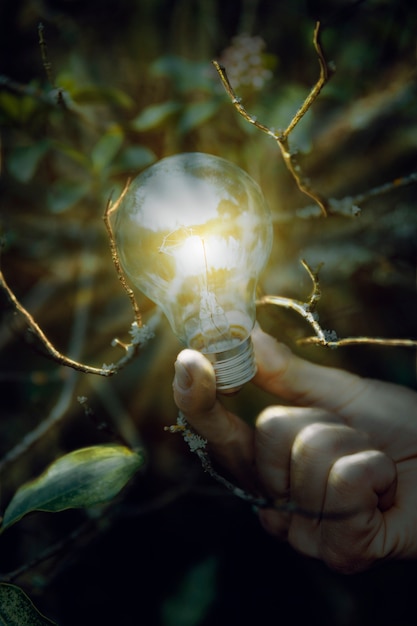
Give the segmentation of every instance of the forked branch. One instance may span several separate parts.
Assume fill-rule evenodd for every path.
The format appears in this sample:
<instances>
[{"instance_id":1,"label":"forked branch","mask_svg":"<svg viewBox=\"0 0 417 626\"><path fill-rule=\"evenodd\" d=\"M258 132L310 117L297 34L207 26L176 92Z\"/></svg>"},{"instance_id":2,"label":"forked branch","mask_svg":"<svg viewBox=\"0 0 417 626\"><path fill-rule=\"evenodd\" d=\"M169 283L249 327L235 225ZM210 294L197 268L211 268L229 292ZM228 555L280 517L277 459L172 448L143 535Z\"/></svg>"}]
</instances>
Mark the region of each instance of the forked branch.
<instances>
[{"instance_id":1,"label":"forked branch","mask_svg":"<svg viewBox=\"0 0 417 626\"><path fill-rule=\"evenodd\" d=\"M342 338L338 339L335 331L323 329L320 324L316 310L316 308L321 296L321 292L318 274L321 266L314 271L310 268L306 261L302 260L301 263L308 273L313 283L313 289L308 301L306 302L280 296L268 295L264 296L257 301L257 305L265 305L270 304L295 311L298 314L310 325L315 335L297 340L299 344L314 344L332 348L342 347L343 346L365 344L404 347L417 347L417 340L409 339L361 337Z\"/></svg>"},{"instance_id":2,"label":"forked branch","mask_svg":"<svg viewBox=\"0 0 417 626\"><path fill-rule=\"evenodd\" d=\"M241 99L237 97L227 75L226 68L220 65L217 61L213 61L222 83L233 104L238 112L247 121L263 132L274 138L277 142L287 168L293 177L300 191L314 200L320 208L322 214L327 217L329 204L327 199L313 189L303 175L295 154L290 150L289 139L290 134L308 111L335 70L334 66L326 61L320 40L320 22L316 23L313 38L313 44L318 57L320 68L320 75L315 85L284 131L276 131L258 121L255 117L250 115L242 104Z\"/></svg>"},{"instance_id":3,"label":"forked branch","mask_svg":"<svg viewBox=\"0 0 417 626\"><path fill-rule=\"evenodd\" d=\"M26 324L33 337L36 338L45 351L46 355L57 363L85 373L103 376L112 376L128 364L138 354L139 350L149 339L153 337L153 333L147 326L143 325L140 311L133 292L128 285L122 270L110 221L111 215L118 207L128 188L129 182L115 203L108 202L103 219L109 236L112 258L118 276L131 302L135 320L132 324L129 332L131 339L130 343L125 343L116 338L112 341L112 345L122 348L125 354L115 362L109 365L103 364L101 368L88 365L74 360L57 350L47 337L28 310L22 305L11 288L8 284L0 266L0 289L5 293L14 309L18 313L23 317Z\"/></svg>"}]
</instances>

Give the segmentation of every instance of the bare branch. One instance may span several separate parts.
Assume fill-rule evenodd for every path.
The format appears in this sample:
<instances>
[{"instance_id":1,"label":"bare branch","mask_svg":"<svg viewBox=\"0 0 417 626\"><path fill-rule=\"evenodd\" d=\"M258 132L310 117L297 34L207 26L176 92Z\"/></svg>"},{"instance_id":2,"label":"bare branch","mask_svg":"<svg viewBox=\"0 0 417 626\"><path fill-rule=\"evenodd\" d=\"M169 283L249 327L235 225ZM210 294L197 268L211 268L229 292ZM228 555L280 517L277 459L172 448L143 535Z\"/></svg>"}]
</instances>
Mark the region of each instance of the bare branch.
<instances>
[{"instance_id":1,"label":"bare branch","mask_svg":"<svg viewBox=\"0 0 417 626\"><path fill-rule=\"evenodd\" d=\"M55 88L55 82L52 69L52 64L50 61L46 41L44 35L44 27L43 23L38 23L38 41L40 48L42 61L43 65L46 75L51 87Z\"/></svg>"},{"instance_id":2,"label":"bare branch","mask_svg":"<svg viewBox=\"0 0 417 626\"><path fill-rule=\"evenodd\" d=\"M376 338L366 337L356 337L333 340L322 339L322 337L316 336L304 338L299 340L298 343L304 345L309 344L322 345L327 347L334 348L351 345L362 345L366 344L371 345L378 345L400 347L417 347L417 340L407 339Z\"/></svg>"},{"instance_id":3,"label":"bare branch","mask_svg":"<svg viewBox=\"0 0 417 626\"><path fill-rule=\"evenodd\" d=\"M191 429L182 412L179 412L176 424L165 428L166 431L173 433L180 433L189 447L191 451L197 455L201 463L203 470L208 473L211 477L221 484L235 496L249 503L257 509L270 508L313 519L324 517L327 519L345 519L358 512L357 510L353 511L329 512L323 515L322 512L306 509L291 501L254 495L235 485L216 471L213 467L208 453L206 449L207 441Z\"/></svg>"},{"instance_id":4,"label":"bare branch","mask_svg":"<svg viewBox=\"0 0 417 626\"><path fill-rule=\"evenodd\" d=\"M250 115L242 104L241 99L237 97L227 75L226 68L218 63L215 59L212 62L218 73L221 81L234 106L240 115L248 122L252 124L258 129L276 139L278 138L278 134L270 128L257 121L256 117Z\"/></svg>"},{"instance_id":5,"label":"bare branch","mask_svg":"<svg viewBox=\"0 0 417 626\"><path fill-rule=\"evenodd\" d=\"M328 82L335 71L335 65L327 63L324 55L320 39L321 32L320 27L320 22L317 22L315 28L313 36L313 44L318 57L320 68L320 75L318 80L304 102L291 121L286 130L282 133L278 139L284 143L292 131L308 111L319 95L324 86Z\"/></svg>"},{"instance_id":6,"label":"bare branch","mask_svg":"<svg viewBox=\"0 0 417 626\"><path fill-rule=\"evenodd\" d=\"M203 438L192 430L181 411L179 413L176 424L165 428L166 431L173 433L180 433L192 452L198 456L202 465L204 471L238 497L256 506L261 507L266 505L266 499L260 498L248 493L239 487L238 487L222 476L213 468L206 448L208 441Z\"/></svg>"},{"instance_id":7,"label":"bare branch","mask_svg":"<svg viewBox=\"0 0 417 626\"><path fill-rule=\"evenodd\" d=\"M0 289L5 292L16 311L22 315L30 331L40 342L45 349L48 356L61 365L67 366L79 371L106 376L114 374L116 370L108 370L104 368L98 368L89 366L72 359L64 355L56 349L46 336L42 330L31 315L19 301L7 283L0 267Z\"/></svg>"},{"instance_id":8,"label":"bare branch","mask_svg":"<svg viewBox=\"0 0 417 626\"><path fill-rule=\"evenodd\" d=\"M59 364L87 374L94 374L107 377L115 374L132 361L138 353L140 349L149 339L153 337L153 332L146 326L142 324L139 309L137 309L138 315L137 320L133 323L129 332L132 339L130 343L125 344L117 339L113 339L113 344L123 348L124 354L117 362L109 365L104 364L99 368L87 365L65 355L56 349L47 337L28 310L22 305L8 284L0 266L0 288L6 295L14 308L23 318L29 330L38 341L45 351L47 356ZM115 205L109 205L108 214L115 208L122 198L123 194ZM114 246L114 239L111 240Z\"/></svg>"},{"instance_id":9,"label":"bare branch","mask_svg":"<svg viewBox=\"0 0 417 626\"><path fill-rule=\"evenodd\" d=\"M39 555L10 572L0 575L0 582L12 582L44 562L58 555L70 546L74 542L79 539L82 535L94 527L94 521L88 520L79 526L67 536L63 539L58 541L54 544L43 550Z\"/></svg>"},{"instance_id":10,"label":"bare branch","mask_svg":"<svg viewBox=\"0 0 417 626\"><path fill-rule=\"evenodd\" d=\"M352 198L352 204L354 205L361 204L365 202L374 197L380 196L384 194L412 184L417 183L417 172L414 172L409 175L398 178L392 181L379 186L367 191Z\"/></svg>"},{"instance_id":11,"label":"bare branch","mask_svg":"<svg viewBox=\"0 0 417 626\"><path fill-rule=\"evenodd\" d=\"M257 305L263 305L270 304L295 311L297 313L305 320L309 323L316 333L317 336L320 340L321 345L326 344L327 340L326 341L325 331L322 330L316 318L316 316L309 308L309 304L289 298L279 296L267 295L257 301Z\"/></svg>"},{"instance_id":12,"label":"bare branch","mask_svg":"<svg viewBox=\"0 0 417 626\"><path fill-rule=\"evenodd\" d=\"M73 367L66 376L57 400L47 416L32 430L27 433L14 447L10 449L0 461L0 473L10 464L16 461L41 439L47 432L64 418L73 400L73 395L78 379L78 374ZM92 294L91 290L93 279L93 269L91 255L86 249L81 257L81 266L79 279L80 287L77 291L75 311L70 332L68 351L75 360L81 356L87 333L88 321L92 300Z\"/></svg>"},{"instance_id":13,"label":"bare branch","mask_svg":"<svg viewBox=\"0 0 417 626\"><path fill-rule=\"evenodd\" d=\"M247 121L263 132L274 138L277 142L287 168L292 175L300 191L314 200L320 208L322 215L326 216L328 213L328 201L318 193L312 189L308 181L303 177L300 165L297 162L295 153L290 150L288 139L290 134L294 129L310 108L333 73L335 69L326 62L320 41L320 24L318 21L314 31L313 44L319 59L320 69L320 75L318 80L304 102L295 115L288 126L285 131L275 131L263 124L258 122L256 118L248 113L235 93L227 75L226 69L216 61L212 62L219 75L222 83L233 104L240 115Z\"/></svg>"},{"instance_id":14,"label":"bare branch","mask_svg":"<svg viewBox=\"0 0 417 626\"><path fill-rule=\"evenodd\" d=\"M321 291L319 281L319 273L324 263L320 263L316 269L317 270L313 270L304 259L301 259L301 263L309 275L313 283L312 292L308 301L307 306L308 310L312 312L315 310L317 304L321 297Z\"/></svg>"},{"instance_id":15,"label":"bare branch","mask_svg":"<svg viewBox=\"0 0 417 626\"><path fill-rule=\"evenodd\" d=\"M121 283L129 298L134 314L134 318L138 327L142 327L142 318L140 310L133 291L128 284L120 262L114 235L111 223L111 215L117 210L126 194L130 185L130 180L128 180L119 198L113 203L109 199L103 218L109 238L112 260L116 270L117 275Z\"/></svg>"},{"instance_id":16,"label":"bare branch","mask_svg":"<svg viewBox=\"0 0 417 626\"><path fill-rule=\"evenodd\" d=\"M365 344L404 347L417 347L417 340L407 339L359 337L338 339L335 331L326 330L321 327L315 308L321 297L321 292L318 274L322 264L315 270L311 269L305 260L300 261L308 273L313 283L313 289L308 302L304 302L285 297L269 295L264 296L256 302L260 305L270 304L295 311L297 313L310 324L315 333L315 336L299 339L296 343L304 345L311 344L334 348L352 345Z\"/></svg>"},{"instance_id":17,"label":"bare branch","mask_svg":"<svg viewBox=\"0 0 417 626\"><path fill-rule=\"evenodd\" d=\"M47 45L44 34L44 25L41 23L39 23L38 28L38 41L40 48L43 65L47 78L51 86L56 94L56 103L60 106L65 109L67 108L66 103L64 99L63 91L60 87L57 90L53 73L52 64L49 57Z\"/></svg>"}]
</instances>

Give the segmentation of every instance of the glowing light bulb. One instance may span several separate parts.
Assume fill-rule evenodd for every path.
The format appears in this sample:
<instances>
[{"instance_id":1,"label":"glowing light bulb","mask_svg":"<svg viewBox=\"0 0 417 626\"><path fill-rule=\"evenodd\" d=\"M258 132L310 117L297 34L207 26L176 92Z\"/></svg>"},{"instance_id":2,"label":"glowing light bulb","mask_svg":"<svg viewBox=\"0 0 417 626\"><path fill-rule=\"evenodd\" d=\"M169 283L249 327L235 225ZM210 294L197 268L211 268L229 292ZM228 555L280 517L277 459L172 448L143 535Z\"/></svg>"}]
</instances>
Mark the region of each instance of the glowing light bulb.
<instances>
[{"instance_id":1,"label":"glowing light bulb","mask_svg":"<svg viewBox=\"0 0 417 626\"><path fill-rule=\"evenodd\" d=\"M272 241L271 216L259 187L242 169L224 159L201 153L187 153L166 158L147 169L133 180L116 213L115 236L121 263L130 280L163 310L175 334L184 345L202 352L214 365L218 390L234 390L252 378L256 371L250 334L255 321L255 291L259 275L269 257Z\"/></svg>"}]
</instances>

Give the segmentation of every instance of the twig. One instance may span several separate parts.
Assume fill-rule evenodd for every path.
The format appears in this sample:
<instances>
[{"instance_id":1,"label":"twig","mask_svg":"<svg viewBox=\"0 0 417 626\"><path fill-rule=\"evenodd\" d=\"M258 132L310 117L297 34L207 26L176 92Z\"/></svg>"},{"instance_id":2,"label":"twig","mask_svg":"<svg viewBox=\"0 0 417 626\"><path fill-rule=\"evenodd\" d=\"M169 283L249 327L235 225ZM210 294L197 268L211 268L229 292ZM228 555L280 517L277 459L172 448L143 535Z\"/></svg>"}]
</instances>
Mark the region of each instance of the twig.
<instances>
[{"instance_id":1,"label":"twig","mask_svg":"<svg viewBox=\"0 0 417 626\"><path fill-rule=\"evenodd\" d=\"M44 435L64 417L73 400L73 395L77 380L77 372L71 371L54 406L47 417L34 429L28 433L11 449L7 453L0 461L0 474L11 463L16 461L41 439Z\"/></svg>"},{"instance_id":2,"label":"twig","mask_svg":"<svg viewBox=\"0 0 417 626\"><path fill-rule=\"evenodd\" d=\"M179 412L176 425L164 428L167 431L173 433L180 433L192 452L196 454L200 460L203 470L237 497L249 503L257 509L268 508L313 519L345 519L358 512L357 510L328 512L324 514L321 512L311 510L298 506L295 502L260 496L256 496L247 492L234 484L217 472L213 467L208 453L206 449L207 441L191 429L182 412Z\"/></svg>"},{"instance_id":3,"label":"twig","mask_svg":"<svg viewBox=\"0 0 417 626\"><path fill-rule=\"evenodd\" d=\"M0 582L11 582L15 580L53 557L57 556L85 535L88 536L82 541L89 542L91 535L95 541L100 534L107 533L112 524L124 519L144 517L166 508L179 499L192 491L197 479L197 473L189 473L180 484L161 493L148 501L134 505L130 504L123 499L117 498L106 505L102 505L98 511L98 515L84 521L69 534L43 550L36 557L13 570L4 574L0 573ZM74 548L69 552L73 557ZM60 559L59 563L61 567L63 559Z\"/></svg>"},{"instance_id":4,"label":"twig","mask_svg":"<svg viewBox=\"0 0 417 626\"><path fill-rule=\"evenodd\" d=\"M42 91L32 85L25 85L17 82L4 75L0 75L0 88L4 88L21 96L26 96L34 99L46 105L51 106L52 104L49 95L47 95Z\"/></svg>"},{"instance_id":5,"label":"twig","mask_svg":"<svg viewBox=\"0 0 417 626\"><path fill-rule=\"evenodd\" d=\"M17 312L22 315L30 331L39 341L45 350L47 356L59 364L87 374L93 374L107 377L116 374L136 357L141 347L150 339L154 336L153 331L144 325L138 326L136 322L133 323L129 332L132 338L131 342L127 344L121 342L117 339L113 339L113 344L123 348L125 354L117 361L109 365L103 364L101 368L93 367L77 361L63 354L54 347L32 316L18 300L6 281L0 268L0 290L4 291Z\"/></svg>"},{"instance_id":6,"label":"twig","mask_svg":"<svg viewBox=\"0 0 417 626\"><path fill-rule=\"evenodd\" d=\"M129 333L132 339L130 343L124 343L115 337L111 345L120 347L124 350L124 354L116 363L104 364L99 368L87 365L65 355L56 349L36 322L33 317L19 301L13 291L8 284L0 266L0 290L4 291L16 311L22 315L31 333L35 336L46 351L46 355L59 364L85 373L103 376L111 376L118 372L134 359L138 353L141 346L154 336L153 331L142 323L142 317L133 292L128 285L124 276L119 259L115 241L110 221L111 215L118 207L128 189L129 181L116 203L108 202L103 219L109 236L112 258L119 278L129 297L134 312L135 320L132 324Z\"/></svg>"},{"instance_id":7,"label":"twig","mask_svg":"<svg viewBox=\"0 0 417 626\"><path fill-rule=\"evenodd\" d=\"M252 495L238 487L222 476L213 468L206 448L208 441L193 431L187 422L183 413L179 412L176 424L165 428L166 431L173 433L180 433L192 452L196 454L200 460L202 467L209 475L239 498L251 503L252 505L260 507L265 506L267 500Z\"/></svg>"},{"instance_id":8,"label":"twig","mask_svg":"<svg viewBox=\"0 0 417 626\"><path fill-rule=\"evenodd\" d=\"M378 186L355 196L347 196L341 199L328 198L327 203L328 215L340 215L350 217L358 217L361 212L360 206L373 198L392 192L409 185L417 183L417 171L410 174L396 179ZM295 216L302 219L319 218L322 214L320 207L315 204L306 206L296 210L295 212L281 213L274 218L282 222L293 220Z\"/></svg>"},{"instance_id":9,"label":"twig","mask_svg":"<svg viewBox=\"0 0 417 626\"><path fill-rule=\"evenodd\" d=\"M309 312L314 312L319 301L321 297L321 290L319 280L319 273L324 263L320 263L314 271L303 258L301 259L301 263L309 275L312 282L312 291L308 302L306 307Z\"/></svg>"},{"instance_id":10,"label":"twig","mask_svg":"<svg viewBox=\"0 0 417 626\"><path fill-rule=\"evenodd\" d=\"M78 377L74 367L66 378L60 394L54 406L47 417L34 429L25 435L21 441L9 451L0 462L0 473L9 464L24 454L34 445L54 426L64 417L71 404ZM77 291L75 313L69 344L69 353L75 358L79 358L85 343L88 321L92 298L91 293L94 266L92 264L92 258L90 254L85 252L81 259L80 276L80 289Z\"/></svg>"},{"instance_id":11,"label":"twig","mask_svg":"<svg viewBox=\"0 0 417 626\"><path fill-rule=\"evenodd\" d=\"M56 86L52 68L52 64L49 58L48 50L47 45L44 34L44 27L42 23L39 23L38 28L38 40L40 48L42 61L44 69L48 80L53 90L56 95L56 101L59 106L66 108L66 104L63 95L63 90L59 88L57 90Z\"/></svg>"},{"instance_id":12,"label":"twig","mask_svg":"<svg viewBox=\"0 0 417 626\"><path fill-rule=\"evenodd\" d=\"M6 574L0 575L0 582L12 582L24 574L33 569L40 564L57 555L65 549L72 543L78 539L92 527L93 523L90 519L82 524L63 539L48 547L37 556L30 561L24 564L12 571Z\"/></svg>"},{"instance_id":13,"label":"twig","mask_svg":"<svg viewBox=\"0 0 417 626\"><path fill-rule=\"evenodd\" d=\"M22 315L30 331L40 342L45 349L48 356L61 365L67 366L79 371L106 376L110 376L116 372L105 368L98 368L86 365L64 355L56 349L36 322L32 316L18 300L14 293L7 283L0 267L0 288L5 292L9 299L15 310Z\"/></svg>"},{"instance_id":14,"label":"twig","mask_svg":"<svg viewBox=\"0 0 417 626\"><path fill-rule=\"evenodd\" d=\"M316 270L312 270L305 260L300 261L308 273L313 283L313 288L309 300L305 302L289 298L279 296L269 295L264 296L257 301L258 305L270 304L295 311L297 313L307 321L315 332L315 336L300 339L296 342L303 345L310 344L320 345L331 348L336 348L351 345L356 345L365 344L404 347L417 347L417 340L409 339L359 337L347 338L338 339L335 331L322 329L315 309L321 296L321 293L318 274L321 264Z\"/></svg>"},{"instance_id":15,"label":"twig","mask_svg":"<svg viewBox=\"0 0 417 626\"><path fill-rule=\"evenodd\" d=\"M311 107L317 98L324 86L329 80L335 70L332 64L327 64L322 48L320 40L320 23L316 22L313 38L313 44L319 60L320 70L320 74L319 78L302 105L298 110L287 127L284 131L275 131L263 124L257 121L255 117L250 115L242 104L240 98L237 97L227 75L226 68L222 66L216 61L212 62L219 75L222 83L233 104L240 115L247 121L263 132L274 138L277 142L287 168L292 175L300 191L314 200L320 208L322 214L327 217L328 211L328 201L313 189L311 187L307 180L303 177L300 165L297 161L295 153L290 150L289 141L289 135Z\"/></svg>"},{"instance_id":16,"label":"twig","mask_svg":"<svg viewBox=\"0 0 417 626\"><path fill-rule=\"evenodd\" d=\"M125 446L131 448L144 448L138 429L131 415L119 397L117 390L111 381L96 377L90 377L88 381L110 419L112 426L109 431L115 431Z\"/></svg>"},{"instance_id":17,"label":"twig","mask_svg":"<svg viewBox=\"0 0 417 626\"><path fill-rule=\"evenodd\" d=\"M318 274L322 265L321 263L315 271L308 265L306 261L302 259L301 262L309 275L313 283L312 292L307 303L297 300L280 296L266 295L259 299L256 304L260 305L271 304L295 311L307 321L315 331L317 336L322 342L326 342L326 332L321 327L318 321L318 317L315 311L317 303L319 302L321 296L321 292Z\"/></svg>"},{"instance_id":18,"label":"twig","mask_svg":"<svg viewBox=\"0 0 417 626\"><path fill-rule=\"evenodd\" d=\"M318 336L313 336L297 340L299 341L297 342L304 345L309 344L322 345L327 347L334 348L352 345L361 345L365 344L401 347L417 347L417 340L407 339L376 338L366 337L355 337L332 340L324 339Z\"/></svg>"},{"instance_id":19,"label":"twig","mask_svg":"<svg viewBox=\"0 0 417 626\"><path fill-rule=\"evenodd\" d=\"M376 187L352 198L352 204L362 204L370 199L374 197L383 195L384 194L412 184L417 183L417 172L413 172L413 173L396 179L392 181Z\"/></svg>"},{"instance_id":20,"label":"twig","mask_svg":"<svg viewBox=\"0 0 417 626\"><path fill-rule=\"evenodd\" d=\"M333 63L327 64L323 51L320 39L321 31L320 22L317 22L313 34L313 44L318 57L320 68L320 75L318 80L310 92L306 99L293 118L285 131L280 135L279 140L284 141L286 140L292 131L307 112L315 101L323 88L335 72L335 68Z\"/></svg>"},{"instance_id":21,"label":"twig","mask_svg":"<svg viewBox=\"0 0 417 626\"><path fill-rule=\"evenodd\" d=\"M38 28L38 40L40 48L42 61L45 71L46 75L51 87L55 88L55 81L53 75L52 68L52 64L49 59L48 49L44 35L44 25L41 23L39 23Z\"/></svg>"},{"instance_id":22,"label":"twig","mask_svg":"<svg viewBox=\"0 0 417 626\"><path fill-rule=\"evenodd\" d=\"M202 437L193 431L188 424L182 412L179 412L176 424L169 427L165 427L165 430L172 433L180 433L192 452L198 456L201 462L203 469L218 482L219 482L237 496L250 502L259 504L258 499L239 488L234 485L215 471L211 464L210 459L206 450L207 440Z\"/></svg>"},{"instance_id":23,"label":"twig","mask_svg":"<svg viewBox=\"0 0 417 626\"><path fill-rule=\"evenodd\" d=\"M263 305L270 304L295 311L297 313L310 324L316 333L321 345L327 345L327 340L324 332L321 328L314 313L308 309L308 304L291 298L282 297L280 296L266 295L257 301L257 305Z\"/></svg>"},{"instance_id":24,"label":"twig","mask_svg":"<svg viewBox=\"0 0 417 626\"><path fill-rule=\"evenodd\" d=\"M119 207L129 188L130 184L130 180L128 180L119 198L113 203L109 199L103 218L109 238L112 260L115 267L118 278L127 294L131 303L136 323L139 328L142 327L142 318L140 310L133 291L128 284L120 262L114 235L111 223L111 216Z\"/></svg>"}]
</instances>

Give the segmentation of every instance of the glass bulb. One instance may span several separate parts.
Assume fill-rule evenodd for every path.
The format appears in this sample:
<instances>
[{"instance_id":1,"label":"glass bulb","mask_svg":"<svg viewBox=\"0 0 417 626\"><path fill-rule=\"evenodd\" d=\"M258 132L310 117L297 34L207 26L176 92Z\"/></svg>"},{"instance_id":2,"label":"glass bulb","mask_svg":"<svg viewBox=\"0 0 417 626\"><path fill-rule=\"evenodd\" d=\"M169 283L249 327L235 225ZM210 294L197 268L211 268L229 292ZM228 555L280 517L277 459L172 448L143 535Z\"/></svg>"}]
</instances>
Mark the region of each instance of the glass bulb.
<instances>
[{"instance_id":1,"label":"glass bulb","mask_svg":"<svg viewBox=\"0 0 417 626\"><path fill-rule=\"evenodd\" d=\"M268 258L272 243L272 228L271 215L258 185L247 173L227 160L202 153L187 153L165 158L147 169L133 180L116 213L115 234L119 257L125 272L134 285L162 308L175 334L185 346L199 350L213 363L218 389L229 392L238 388L254 376L256 369L250 336L256 317L255 294L258 277Z\"/></svg>"}]
</instances>

